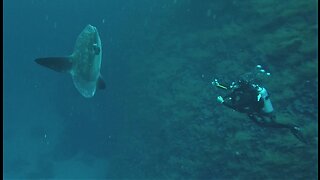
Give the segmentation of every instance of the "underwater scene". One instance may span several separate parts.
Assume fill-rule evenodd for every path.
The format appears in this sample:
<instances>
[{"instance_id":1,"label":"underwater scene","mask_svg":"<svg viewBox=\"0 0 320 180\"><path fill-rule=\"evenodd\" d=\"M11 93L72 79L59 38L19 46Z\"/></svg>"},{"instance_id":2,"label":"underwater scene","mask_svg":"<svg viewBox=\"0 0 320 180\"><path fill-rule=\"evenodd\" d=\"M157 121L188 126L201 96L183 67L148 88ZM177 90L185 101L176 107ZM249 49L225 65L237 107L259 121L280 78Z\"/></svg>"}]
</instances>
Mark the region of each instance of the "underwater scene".
<instances>
[{"instance_id":1,"label":"underwater scene","mask_svg":"<svg viewBox=\"0 0 320 180\"><path fill-rule=\"evenodd\" d=\"M165 179L236 180L263 179L318 180L318 0L104 0L4 0L3 59L4 82L3 107L3 179L140 179L161 180Z\"/></svg>"}]
</instances>

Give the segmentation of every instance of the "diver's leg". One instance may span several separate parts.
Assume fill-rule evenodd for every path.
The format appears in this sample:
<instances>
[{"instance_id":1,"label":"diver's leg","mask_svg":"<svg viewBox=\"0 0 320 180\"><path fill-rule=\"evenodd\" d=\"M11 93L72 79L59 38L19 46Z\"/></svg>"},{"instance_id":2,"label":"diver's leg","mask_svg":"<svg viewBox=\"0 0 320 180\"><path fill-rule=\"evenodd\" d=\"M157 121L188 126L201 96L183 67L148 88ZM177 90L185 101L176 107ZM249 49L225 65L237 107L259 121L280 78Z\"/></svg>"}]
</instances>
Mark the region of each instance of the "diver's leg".
<instances>
[{"instance_id":1,"label":"diver's leg","mask_svg":"<svg viewBox=\"0 0 320 180\"><path fill-rule=\"evenodd\" d=\"M266 127L283 128L291 128L288 125L279 123L276 122L273 117L270 116L268 121L265 116L254 114L249 114L248 117L254 122L258 125L261 126Z\"/></svg>"},{"instance_id":2,"label":"diver's leg","mask_svg":"<svg viewBox=\"0 0 320 180\"><path fill-rule=\"evenodd\" d=\"M290 129L293 127L291 126L293 125L280 123L276 121L276 116L273 114L269 114L264 117L268 118L267 117L270 119L269 124L270 124L269 126L276 128L285 128Z\"/></svg>"},{"instance_id":3,"label":"diver's leg","mask_svg":"<svg viewBox=\"0 0 320 180\"><path fill-rule=\"evenodd\" d=\"M292 124L284 124L276 122L275 117L276 116L272 115L267 116L270 120L271 121L267 121L265 116L254 115L250 114L252 115L248 115L250 119L254 121L254 122L260 126L266 127L281 128L286 128L290 130L291 132L297 139L306 144L308 144L307 140L305 138L300 130L301 129L297 126Z\"/></svg>"},{"instance_id":4,"label":"diver's leg","mask_svg":"<svg viewBox=\"0 0 320 180\"><path fill-rule=\"evenodd\" d=\"M291 132L297 139L306 144L310 144L309 143L303 135L299 127L294 125L292 125L290 129Z\"/></svg>"},{"instance_id":5,"label":"diver's leg","mask_svg":"<svg viewBox=\"0 0 320 180\"><path fill-rule=\"evenodd\" d=\"M276 116L272 114L271 116L270 114L270 118L275 126L280 126L288 128L295 137L302 142L306 144L308 144L307 140L305 138L302 133L300 129L297 125L291 124L283 124L276 122L275 117Z\"/></svg>"},{"instance_id":6,"label":"diver's leg","mask_svg":"<svg viewBox=\"0 0 320 180\"><path fill-rule=\"evenodd\" d=\"M258 125L261 126L265 126L265 124L261 119L261 118L255 115L251 114L249 114L248 117L254 122Z\"/></svg>"}]
</instances>

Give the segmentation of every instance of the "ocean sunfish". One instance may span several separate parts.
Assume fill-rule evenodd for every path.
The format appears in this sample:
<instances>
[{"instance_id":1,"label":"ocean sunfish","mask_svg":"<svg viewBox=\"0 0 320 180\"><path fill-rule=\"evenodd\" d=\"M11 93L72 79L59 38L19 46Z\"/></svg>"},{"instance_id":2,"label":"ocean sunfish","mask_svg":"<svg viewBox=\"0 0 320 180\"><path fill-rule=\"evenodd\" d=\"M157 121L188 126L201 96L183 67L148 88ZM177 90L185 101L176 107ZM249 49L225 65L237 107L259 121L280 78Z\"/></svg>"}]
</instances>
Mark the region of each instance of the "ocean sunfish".
<instances>
[{"instance_id":1,"label":"ocean sunfish","mask_svg":"<svg viewBox=\"0 0 320 180\"><path fill-rule=\"evenodd\" d=\"M106 85L102 78L100 71L101 66L102 50L102 46L101 42L97 28L89 24L83 30L78 37L76 41L75 46L73 53L69 56L63 57L55 57L39 58L35 59L35 62L41 65L51 69L55 71L60 72L68 73L72 76L73 82L76 88L84 97L88 98L93 97L97 89L105 89Z\"/></svg>"}]
</instances>

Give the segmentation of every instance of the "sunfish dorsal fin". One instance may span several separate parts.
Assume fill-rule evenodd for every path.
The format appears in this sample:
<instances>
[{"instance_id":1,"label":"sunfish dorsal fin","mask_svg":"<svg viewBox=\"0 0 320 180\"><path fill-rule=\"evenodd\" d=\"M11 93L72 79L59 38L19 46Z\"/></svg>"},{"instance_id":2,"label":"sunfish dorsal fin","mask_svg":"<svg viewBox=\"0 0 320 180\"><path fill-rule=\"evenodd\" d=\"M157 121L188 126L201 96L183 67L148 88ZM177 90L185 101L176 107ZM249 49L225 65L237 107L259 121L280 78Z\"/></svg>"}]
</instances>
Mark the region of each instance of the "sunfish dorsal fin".
<instances>
[{"instance_id":1,"label":"sunfish dorsal fin","mask_svg":"<svg viewBox=\"0 0 320 180\"><path fill-rule=\"evenodd\" d=\"M57 72L70 72L70 71L72 67L72 59L69 55L69 57L53 57L39 58L35 59L35 62L41 65L53 70Z\"/></svg>"}]
</instances>

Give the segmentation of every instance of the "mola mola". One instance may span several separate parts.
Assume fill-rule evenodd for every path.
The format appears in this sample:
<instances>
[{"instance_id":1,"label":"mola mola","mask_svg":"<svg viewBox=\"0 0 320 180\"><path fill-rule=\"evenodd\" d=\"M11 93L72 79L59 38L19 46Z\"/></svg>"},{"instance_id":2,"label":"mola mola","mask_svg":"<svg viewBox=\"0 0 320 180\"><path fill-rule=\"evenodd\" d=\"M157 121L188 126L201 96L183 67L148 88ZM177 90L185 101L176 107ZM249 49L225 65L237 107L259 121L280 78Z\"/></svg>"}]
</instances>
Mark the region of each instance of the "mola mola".
<instances>
[{"instance_id":1,"label":"mola mola","mask_svg":"<svg viewBox=\"0 0 320 180\"><path fill-rule=\"evenodd\" d=\"M98 33L97 28L89 24L84 29L77 38L75 46L73 53L69 56L63 57L56 57L38 58L34 61L41 65L51 69L58 72L63 72L68 73L72 76L73 82L76 88L84 97L88 98L93 97L97 89L105 89L105 84L102 78L100 73L102 53L102 46L100 38Z\"/></svg>"}]
</instances>

